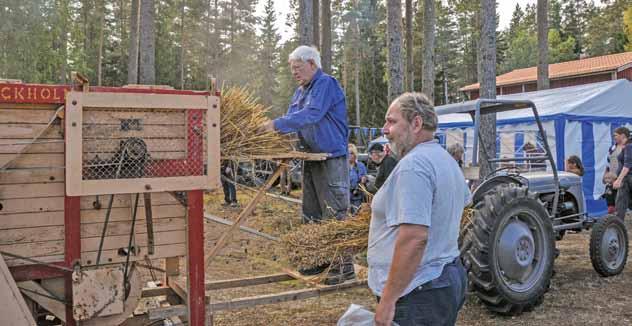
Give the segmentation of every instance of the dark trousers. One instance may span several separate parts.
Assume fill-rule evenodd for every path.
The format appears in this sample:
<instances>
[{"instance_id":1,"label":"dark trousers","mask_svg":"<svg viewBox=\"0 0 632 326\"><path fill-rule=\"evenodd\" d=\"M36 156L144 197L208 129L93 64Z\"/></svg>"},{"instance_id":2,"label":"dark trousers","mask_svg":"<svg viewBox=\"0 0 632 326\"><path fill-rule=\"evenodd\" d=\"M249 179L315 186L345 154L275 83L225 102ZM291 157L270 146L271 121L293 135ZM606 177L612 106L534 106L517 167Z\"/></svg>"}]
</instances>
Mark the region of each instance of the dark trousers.
<instances>
[{"instance_id":1,"label":"dark trousers","mask_svg":"<svg viewBox=\"0 0 632 326\"><path fill-rule=\"evenodd\" d=\"M224 199L226 203L236 203L237 201L236 193L236 189L235 185L232 180L227 180L227 178L223 177L222 178L222 186L224 194Z\"/></svg>"},{"instance_id":2,"label":"dark trousers","mask_svg":"<svg viewBox=\"0 0 632 326\"><path fill-rule=\"evenodd\" d=\"M445 265L442 273L438 278L423 284L408 294L402 297L396 302L394 322L401 326L432 326L455 325L459 311L462 307L464 303L467 286L467 275L459 257L454 262Z\"/></svg>"},{"instance_id":3,"label":"dark trousers","mask_svg":"<svg viewBox=\"0 0 632 326\"><path fill-rule=\"evenodd\" d=\"M627 175L624 179L621 186L617 191L616 202L615 200L616 213L617 217L623 220L625 216L629 206L630 202L630 196L632 193L632 176Z\"/></svg>"},{"instance_id":4,"label":"dark trousers","mask_svg":"<svg viewBox=\"0 0 632 326\"><path fill-rule=\"evenodd\" d=\"M303 166L303 199L302 203L303 217L303 222L316 222L328 218L334 217L340 220L344 219L349 208L350 199L349 197L350 193L349 170L346 156L319 161L304 161Z\"/></svg>"}]
</instances>

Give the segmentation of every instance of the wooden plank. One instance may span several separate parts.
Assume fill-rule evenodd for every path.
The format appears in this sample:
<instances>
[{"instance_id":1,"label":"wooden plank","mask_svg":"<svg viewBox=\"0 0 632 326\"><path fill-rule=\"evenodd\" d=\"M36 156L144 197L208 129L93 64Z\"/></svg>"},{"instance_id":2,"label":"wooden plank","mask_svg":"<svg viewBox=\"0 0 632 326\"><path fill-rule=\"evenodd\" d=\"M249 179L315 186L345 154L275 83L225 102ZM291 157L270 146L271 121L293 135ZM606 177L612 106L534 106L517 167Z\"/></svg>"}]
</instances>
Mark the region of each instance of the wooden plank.
<instances>
[{"instance_id":1,"label":"wooden plank","mask_svg":"<svg viewBox=\"0 0 632 326\"><path fill-rule=\"evenodd\" d=\"M183 242L178 244L173 244L157 246L155 248L156 250L154 255L149 255L150 259L156 259L183 256L186 254L186 246ZM104 250L101 257L102 263L124 263L127 257L118 255L118 250ZM97 251L91 252L81 252L81 262L82 266L92 266L96 260ZM26 256L44 262L57 262L65 260L62 252L61 254L42 256ZM33 263L17 259L7 259L7 264L10 266L33 265ZM141 252L140 256L131 256L129 261L138 261L142 262L145 260L144 255L147 253Z\"/></svg>"},{"instance_id":2,"label":"wooden plank","mask_svg":"<svg viewBox=\"0 0 632 326\"><path fill-rule=\"evenodd\" d=\"M63 211L64 208L63 197L45 197L41 198L25 198L1 200L0 201L2 205L2 210L0 210L0 228L2 228L2 215L21 213L47 212L58 211Z\"/></svg>"},{"instance_id":3,"label":"wooden plank","mask_svg":"<svg viewBox=\"0 0 632 326\"><path fill-rule=\"evenodd\" d=\"M183 191L201 189L206 189L211 181L212 177L206 176L167 177L157 178L144 178L128 179L106 180L89 180L81 181L81 177L79 176L73 186L67 188L69 196L80 196L102 194L142 193L147 192L148 188L152 192L175 191ZM66 185L70 184L68 178Z\"/></svg>"},{"instance_id":4,"label":"wooden plank","mask_svg":"<svg viewBox=\"0 0 632 326\"><path fill-rule=\"evenodd\" d=\"M126 130L128 131L121 130L120 125L83 125L82 131L84 140L89 139L123 139L132 137L145 138L157 137L164 138L182 138L186 137L186 133L187 131L185 125L155 125L145 126L145 128L141 130Z\"/></svg>"},{"instance_id":5,"label":"wooden plank","mask_svg":"<svg viewBox=\"0 0 632 326\"><path fill-rule=\"evenodd\" d=\"M96 109L84 109L84 123L101 124L117 124L120 126L121 120L126 119L140 119L141 126L156 125L186 125L186 111L182 110L149 109L145 110L137 109Z\"/></svg>"},{"instance_id":6,"label":"wooden plank","mask_svg":"<svg viewBox=\"0 0 632 326\"><path fill-rule=\"evenodd\" d=\"M15 184L49 183L56 182L64 182L64 170L62 165L60 168L53 168L21 169L10 169L0 172L0 185ZM0 187L1 192L3 187ZM30 197L36 197L35 195Z\"/></svg>"},{"instance_id":7,"label":"wooden plank","mask_svg":"<svg viewBox=\"0 0 632 326\"><path fill-rule=\"evenodd\" d=\"M84 107L107 108L142 108L165 109L206 109L208 104L207 97L198 95L179 95L143 93L145 94L123 93L90 92L81 94L76 97ZM78 94L76 92L70 92L67 96Z\"/></svg>"},{"instance_id":8,"label":"wooden plank","mask_svg":"<svg viewBox=\"0 0 632 326\"><path fill-rule=\"evenodd\" d=\"M153 205L154 218L157 219L171 217L181 217L185 215L185 208L179 205ZM99 210L94 209L90 210L81 210L81 223L94 223L103 222L105 219L108 198L104 198L106 200L102 202L103 208ZM110 218L110 222L123 221L127 221L131 220L131 212L129 207L122 207L120 208L112 208ZM144 219L145 215L145 207L139 205L137 212L137 219Z\"/></svg>"},{"instance_id":9,"label":"wooden plank","mask_svg":"<svg viewBox=\"0 0 632 326\"><path fill-rule=\"evenodd\" d=\"M46 124L4 124L0 129L0 139L25 139L32 140L38 133L46 128ZM38 139L63 139L61 129L59 124L53 124Z\"/></svg>"},{"instance_id":10,"label":"wooden plank","mask_svg":"<svg viewBox=\"0 0 632 326\"><path fill-rule=\"evenodd\" d=\"M2 229L14 229L34 227L55 226L64 226L64 211L57 211L55 212L27 213L21 214L13 214L0 216L0 224Z\"/></svg>"},{"instance_id":11,"label":"wooden plank","mask_svg":"<svg viewBox=\"0 0 632 326\"><path fill-rule=\"evenodd\" d=\"M161 245L185 243L186 241L185 231L181 230L179 231L155 232L154 235L154 240L156 245ZM103 250L117 250L121 248L126 248L129 240L129 235L122 235L118 236L106 236L103 243ZM100 237L94 237L90 238L81 238L81 244L82 252L88 252L97 251L99 247ZM145 245L147 241L147 233L135 234L135 243L142 248L146 248Z\"/></svg>"},{"instance_id":12,"label":"wooden plank","mask_svg":"<svg viewBox=\"0 0 632 326\"><path fill-rule=\"evenodd\" d=\"M24 243L18 243L4 244L0 245L0 251L4 251L21 256L30 257L35 257L61 255L64 253L64 240L41 241ZM154 236L156 246L172 244L181 244L186 242L185 231L168 231L166 232L156 232ZM117 252L121 248L127 247L128 235L110 236L105 238L103 247L104 251L109 250ZM81 238L81 251L87 253L96 252L98 249L100 237L95 237L91 238ZM137 234L135 238L137 244L143 247L146 242L147 234Z\"/></svg>"},{"instance_id":13,"label":"wooden plank","mask_svg":"<svg viewBox=\"0 0 632 326\"><path fill-rule=\"evenodd\" d=\"M64 240L64 226L41 226L37 227L18 229L12 229L6 230L0 229L0 245L6 245L24 243L59 240Z\"/></svg>"},{"instance_id":14,"label":"wooden plank","mask_svg":"<svg viewBox=\"0 0 632 326\"><path fill-rule=\"evenodd\" d=\"M56 109L41 110L43 109L19 109L5 108L5 104L0 107L0 124L11 123L11 124L22 123L47 124L51 120L55 113Z\"/></svg>"},{"instance_id":15,"label":"wooden plank","mask_svg":"<svg viewBox=\"0 0 632 326\"><path fill-rule=\"evenodd\" d=\"M10 166L12 168L23 168L46 167L64 167L64 154L59 153L47 154L38 154L27 153L17 156L14 154L0 154L0 166L3 166L10 161L13 160Z\"/></svg>"},{"instance_id":16,"label":"wooden plank","mask_svg":"<svg viewBox=\"0 0 632 326\"><path fill-rule=\"evenodd\" d=\"M233 310L251 307L266 304L271 304L305 299L322 295L334 293L338 291L366 285L366 281L354 281L320 288L313 288L297 290L265 295L241 298L223 302L211 303L207 306L210 308L208 313L212 313L224 310ZM187 305L178 305L174 306L149 310L149 320L163 319L170 316L181 316L186 314L187 310Z\"/></svg>"},{"instance_id":17,"label":"wooden plank","mask_svg":"<svg viewBox=\"0 0 632 326\"><path fill-rule=\"evenodd\" d=\"M4 245L45 241L64 240L64 227L60 225L58 226L37 226L26 228L0 229L0 245ZM185 220L183 216L178 218L163 218L154 220L154 232L181 231L185 230ZM106 236L115 236L128 235L132 227L128 220L123 222L114 222L109 224L107 229ZM90 224L81 224L81 238L100 237L103 223L94 223ZM135 234L146 234L146 226L141 219L136 222L143 224L137 226Z\"/></svg>"},{"instance_id":18,"label":"wooden plank","mask_svg":"<svg viewBox=\"0 0 632 326\"><path fill-rule=\"evenodd\" d=\"M0 189L0 198L6 199L21 198L46 197L59 196L65 196L64 182L52 182L50 183L15 184L3 185Z\"/></svg>"},{"instance_id":19,"label":"wooden plank","mask_svg":"<svg viewBox=\"0 0 632 326\"><path fill-rule=\"evenodd\" d=\"M162 218L153 220L154 232L181 231L185 229L185 220L183 216L178 218ZM131 230L131 224L127 221L122 222L112 222L108 224L106 236L123 235L128 235ZM100 237L103 223L93 223L91 224L82 224L81 226L82 238L93 237ZM138 219L134 230L136 234L143 234L147 233L146 224L144 220Z\"/></svg>"},{"instance_id":20,"label":"wooden plank","mask_svg":"<svg viewBox=\"0 0 632 326\"><path fill-rule=\"evenodd\" d=\"M224 310L233 310L251 307L259 305L279 303L289 301L301 300L326 294L330 294L342 290L366 285L367 282L363 280L357 280L336 285L290 291L273 294L264 295L241 298L222 302L212 303L209 304L210 312L216 312Z\"/></svg>"},{"instance_id":21,"label":"wooden plank","mask_svg":"<svg viewBox=\"0 0 632 326\"><path fill-rule=\"evenodd\" d=\"M64 240L55 240L53 241L32 242L30 243L14 244L0 245L0 251L6 252L17 255L27 257L51 256L58 255L64 255Z\"/></svg>"},{"instance_id":22,"label":"wooden plank","mask_svg":"<svg viewBox=\"0 0 632 326\"><path fill-rule=\"evenodd\" d=\"M6 139L0 139L0 153L8 154L13 153L17 153L21 151L24 146L32 143L29 148L24 153L63 153L64 149L64 142L60 139L56 140L52 139L44 140L40 139L33 143L32 140L12 138Z\"/></svg>"},{"instance_id":23,"label":"wooden plank","mask_svg":"<svg viewBox=\"0 0 632 326\"><path fill-rule=\"evenodd\" d=\"M37 283L33 281L19 282L17 286L21 289L26 289L26 291L22 291L23 294L31 299L65 323L66 317L65 304L49 297L53 294L47 290Z\"/></svg>"},{"instance_id":24,"label":"wooden plank","mask_svg":"<svg viewBox=\"0 0 632 326\"><path fill-rule=\"evenodd\" d=\"M146 298L148 297L165 296L174 294L173 290L170 287L166 286L161 286L163 287L159 287L143 288L142 291L141 297Z\"/></svg>"},{"instance_id":25,"label":"wooden plank","mask_svg":"<svg viewBox=\"0 0 632 326\"><path fill-rule=\"evenodd\" d=\"M178 244L160 245L155 245L155 254L148 256L153 259L182 256L186 255L186 243L176 243ZM125 262L126 257L118 255L118 250L103 250L101 258L103 262L112 263L120 263ZM81 252L81 259L82 265L94 265L96 259L97 252ZM130 261L144 261L144 256L146 253L141 252L140 256L134 256L130 257Z\"/></svg>"},{"instance_id":26,"label":"wooden plank","mask_svg":"<svg viewBox=\"0 0 632 326\"><path fill-rule=\"evenodd\" d=\"M31 312L16 285L4 259L0 255L0 303L0 325L30 326L36 324Z\"/></svg>"},{"instance_id":27,"label":"wooden plank","mask_svg":"<svg viewBox=\"0 0 632 326\"><path fill-rule=\"evenodd\" d=\"M286 273L279 273L277 274L259 276L247 278L232 279L208 282L205 283L205 290L215 290L233 288L239 287L260 285L280 282L292 280L294 279Z\"/></svg>"},{"instance_id":28,"label":"wooden plank","mask_svg":"<svg viewBox=\"0 0 632 326\"><path fill-rule=\"evenodd\" d=\"M239 160L243 161L246 160L277 160L294 159L298 159L310 161L323 161L328 158L328 154L324 153L310 153L295 151L289 151L291 152L266 155L238 156L231 156L223 157L224 159Z\"/></svg>"},{"instance_id":29,"label":"wooden plank","mask_svg":"<svg viewBox=\"0 0 632 326\"><path fill-rule=\"evenodd\" d=\"M29 213L44 212L63 211L64 208L63 203L64 197L60 196L54 197L36 197L28 198L0 199L0 202L3 206L0 211L0 215L5 215L19 213ZM152 196L153 207L158 210L165 209L172 209L164 206L181 206L169 193L154 193ZM105 216L105 211L107 207L109 196L105 195L98 198L102 209L98 210L94 208L96 196L85 196L81 198L81 207L82 211L88 210L104 212L101 214ZM123 195L115 195L112 207L115 208L130 207L130 203L129 196ZM167 217L184 216L184 208L181 208L181 214L177 214ZM144 202L139 200L139 207L144 207ZM4 188L0 186L0 194Z\"/></svg>"}]
</instances>

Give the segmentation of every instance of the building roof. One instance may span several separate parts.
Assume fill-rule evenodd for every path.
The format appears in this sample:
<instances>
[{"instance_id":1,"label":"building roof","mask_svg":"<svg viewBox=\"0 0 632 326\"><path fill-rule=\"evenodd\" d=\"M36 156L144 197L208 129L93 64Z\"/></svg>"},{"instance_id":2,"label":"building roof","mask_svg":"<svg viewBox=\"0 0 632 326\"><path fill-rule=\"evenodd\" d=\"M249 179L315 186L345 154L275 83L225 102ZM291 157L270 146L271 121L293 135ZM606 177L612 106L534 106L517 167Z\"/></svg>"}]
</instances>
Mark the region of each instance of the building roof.
<instances>
[{"instance_id":1,"label":"building roof","mask_svg":"<svg viewBox=\"0 0 632 326\"><path fill-rule=\"evenodd\" d=\"M632 64L632 52L626 52L622 53L614 54L552 64L549 64L549 79L556 79L573 76L583 75L601 72L613 71L620 68L625 65ZM530 68L517 69L507 73L497 76L496 81L497 86L502 86L520 84L537 81L537 67L528 67ZM479 90L481 84L477 83L460 88L461 91Z\"/></svg>"}]
</instances>

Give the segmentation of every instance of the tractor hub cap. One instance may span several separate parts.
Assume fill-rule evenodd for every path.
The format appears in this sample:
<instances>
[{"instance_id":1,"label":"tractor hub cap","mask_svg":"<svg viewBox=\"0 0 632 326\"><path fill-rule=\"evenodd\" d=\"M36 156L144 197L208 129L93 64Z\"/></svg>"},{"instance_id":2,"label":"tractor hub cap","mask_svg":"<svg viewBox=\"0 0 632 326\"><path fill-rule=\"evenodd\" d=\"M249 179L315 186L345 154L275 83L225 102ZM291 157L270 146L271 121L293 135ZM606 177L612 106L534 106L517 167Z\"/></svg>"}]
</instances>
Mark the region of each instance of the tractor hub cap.
<instances>
[{"instance_id":1,"label":"tractor hub cap","mask_svg":"<svg viewBox=\"0 0 632 326\"><path fill-rule=\"evenodd\" d=\"M602 244L602 255L605 259L610 268L616 268L618 264L622 261L622 256L621 241L622 237L619 233L617 229L613 228L608 228L605 233L603 237Z\"/></svg>"},{"instance_id":2,"label":"tractor hub cap","mask_svg":"<svg viewBox=\"0 0 632 326\"><path fill-rule=\"evenodd\" d=\"M526 273L530 272L530 267L534 260L535 252L535 245L532 233L527 224L519 220L515 219L506 225L499 239L498 246L499 252L498 256L499 260L499 265L502 271L503 275L507 278L515 280L522 280Z\"/></svg>"}]
</instances>

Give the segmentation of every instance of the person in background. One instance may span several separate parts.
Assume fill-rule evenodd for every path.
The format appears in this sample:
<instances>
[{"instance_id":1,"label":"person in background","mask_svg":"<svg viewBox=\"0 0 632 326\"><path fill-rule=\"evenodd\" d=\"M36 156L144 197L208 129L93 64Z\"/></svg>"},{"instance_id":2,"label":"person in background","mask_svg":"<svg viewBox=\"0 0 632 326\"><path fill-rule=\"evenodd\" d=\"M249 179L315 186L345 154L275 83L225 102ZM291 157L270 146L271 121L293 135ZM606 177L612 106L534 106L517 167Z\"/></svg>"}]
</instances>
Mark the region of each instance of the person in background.
<instances>
[{"instance_id":1,"label":"person in background","mask_svg":"<svg viewBox=\"0 0 632 326\"><path fill-rule=\"evenodd\" d=\"M625 146L625 140L629 138L629 129L625 127L616 128L613 134L614 144L608 149L607 164L602 179L602 183L606 186L602 197L606 200L608 208L608 214L613 214L616 210L615 206L617 193L617 190L613 188L612 184L616 180L617 176L616 174L619 166L617 158Z\"/></svg>"},{"instance_id":2,"label":"person in background","mask_svg":"<svg viewBox=\"0 0 632 326\"><path fill-rule=\"evenodd\" d=\"M224 160L221 165L221 181L224 194L224 202L221 206L229 206L234 207L238 206L235 183L236 173L234 167L235 166L234 162L228 160Z\"/></svg>"},{"instance_id":3,"label":"person in background","mask_svg":"<svg viewBox=\"0 0 632 326\"><path fill-rule=\"evenodd\" d=\"M381 164L376 177L375 186L378 190L383 185L397 164L398 158L396 154L392 152L388 143L384 145L384 157Z\"/></svg>"},{"instance_id":4,"label":"person in background","mask_svg":"<svg viewBox=\"0 0 632 326\"><path fill-rule=\"evenodd\" d=\"M622 220L624 220L630 201L630 196L632 193L632 175L628 174L632 166L632 144L630 141L630 131L624 127L615 128L615 139L618 138L617 143L623 144L623 148L617 157L618 164L617 173L616 172L617 177L613 183L613 188L617 190L617 195L615 201L615 205L616 215Z\"/></svg>"},{"instance_id":5,"label":"person in background","mask_svg":"<svg viewBox=\"0 0 632 326\"><path fill-rule=\"evenodd\" d=\"M565 164L565 171L572 173L573 173L579 176L583 176L584 174L584 168L580 158L576 155L572 155L566 159Z\"/></svg>"},{"instance_id":6,"label":"person in background","mask_svg":"<svg viewBox=\"0 0 632 326\"><path fill-rule=\"evenodd\" d=\"M339 82L333 77L322 71L320 54L315 48L303 45L296 48L289 56L288 61L292 75L299 85L292 98L286 115L264 123L259 128L264 131L277 132L282 134L297 133L302 147L309 153L327 153L327 159L323 161L304 161L302 169L303 183L302 213L303 223L317 223L328 218L345 219L350 205L349 190L348 145L349 129L345 94ZM336 264L331 266L325 284L336 284L355 277L352 261L346 260L342 267ZM312 268L298 270L304 275L316 275L328 269L329 263Z\"/></svg>"},{"instance_id":7,"label":"person in background","mask_svg":"<svg viewBox=\"0 0 632 326\"><path fill-rule=\"evenodd\" d=\"M463 164L464 148L460 143L457 143L450 145L447 150L450 155L456 160L460 168L463 168Z\"/></svg>"},{"instance_id":8,"label":"person in background","mask_svg":"<svg viewBox=\"0 0 632 326\"><path fill-rule=\"evenodd\" d=\"M464 207L469 203L471 195L458 164L433 138L438 122L434 108L426 96L420 93L404 93L394 100L387 111L384 132L400 161L373 199L368 241L367 259L369 268L368 285L378 299L374 320L376 326L387 326L394 322L402 326L417 325L454 325L465 300L467 285L466 271L461 262L458 245L459 227Z\"/></svg>"},{"instance_id":9,"label":"person in background","mask_svg":"<svg viewBox=\"0 0 632 326\"><path fill-rule=\"evenodd\" d=\"M353 144L349 144L349 164L350 186L350 208L352 214L356 214L360 206L364 200L364 191L360 186L366 186L367 180L367 169L365 165L357 159L358 155L357 147Z\"/></svg>"}]
</instances>

